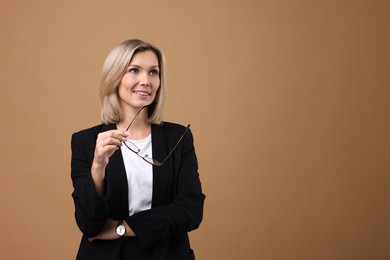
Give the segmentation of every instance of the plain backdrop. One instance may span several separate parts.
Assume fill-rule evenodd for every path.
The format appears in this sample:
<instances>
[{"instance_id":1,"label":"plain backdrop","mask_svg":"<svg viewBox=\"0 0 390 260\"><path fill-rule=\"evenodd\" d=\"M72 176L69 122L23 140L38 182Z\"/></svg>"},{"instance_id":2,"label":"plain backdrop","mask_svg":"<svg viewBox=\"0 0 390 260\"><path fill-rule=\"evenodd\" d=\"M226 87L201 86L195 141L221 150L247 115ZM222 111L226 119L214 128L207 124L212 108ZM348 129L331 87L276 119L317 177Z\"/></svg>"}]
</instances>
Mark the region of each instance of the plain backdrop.
<instances>
[{"instance_id":1,"label":"plain backdrop","mask_svg":"<svg viewBox=\"0 0 390 260\"><path fill-rule=\"evenodd\" d=\"M164 50L167 58L167 101L164 120L192 125L204 192L207 196L203 223L199 229L191 233L192 246L199 260L240 260L244 259L285 260L379 260L390 259L390 112L390 30L389 1L369 0L297 0L236 0L98 1L22 1L0 0L0 78L1 82L0 187L0 259L74 259L81 235L75 223L70 174L70 136L74 132L100 123L99 78L104 59L113 46L127 38L139 38L155 44Z\"/></svg>"}]
</instances>

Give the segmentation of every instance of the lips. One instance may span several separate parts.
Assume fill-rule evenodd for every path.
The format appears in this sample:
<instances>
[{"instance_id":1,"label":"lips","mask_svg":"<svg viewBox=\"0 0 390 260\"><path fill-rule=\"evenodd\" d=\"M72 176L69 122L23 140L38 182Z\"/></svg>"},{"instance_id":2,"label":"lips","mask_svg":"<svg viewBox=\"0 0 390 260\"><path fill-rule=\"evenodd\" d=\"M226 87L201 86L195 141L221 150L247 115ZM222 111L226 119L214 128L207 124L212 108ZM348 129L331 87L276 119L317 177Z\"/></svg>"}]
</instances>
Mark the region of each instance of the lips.
<instances>
[{"instance_id":1,"label":"lips","mask_svg":"<svg viewBox=\"0 0 390 260\"><path fill-rule=\"evenodd\" d=\"M133 91L133 93L138 95L145 96L149 96L152 94L146 91Z\"/></svg>"}]
</instances>

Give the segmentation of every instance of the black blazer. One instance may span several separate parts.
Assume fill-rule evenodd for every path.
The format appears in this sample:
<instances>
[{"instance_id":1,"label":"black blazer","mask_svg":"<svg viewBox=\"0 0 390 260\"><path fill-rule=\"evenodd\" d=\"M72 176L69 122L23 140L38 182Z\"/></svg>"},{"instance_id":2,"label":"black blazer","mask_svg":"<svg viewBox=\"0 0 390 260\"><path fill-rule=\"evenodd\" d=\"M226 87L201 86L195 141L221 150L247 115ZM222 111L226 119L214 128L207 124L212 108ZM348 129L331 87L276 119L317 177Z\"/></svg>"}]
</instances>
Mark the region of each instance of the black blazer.
<instances>
[{"instance_id":1,"label":"black blazer","mask_svg":"<svg viewBox=\"0 0 390 260\"><path fill-rule=\"evenodd\" d=\"M194 147L192 134L190 130L164 165L160 167L153 166L153 185L152 208L135 214L129 217L128 212L128 184L121 149L119 149L112 155L106 168L105 185L105 196L102 198L97 195L91 176L91 168L97 135L102 132L116 128L115 124L106 125L102 124L73 134L71 144L72 149L71 168L71 174L74 190L72 194L75 207L75 216L77 224L83 234L78 253L77 259L98 259L111 260L124 258L128 251L132 259L195 259L189 244L187 232L198 228L202 220L205 195L202 192L198 171L198 165ZM152 125L152 146L153 158L163 160L185 131L183 126L176 124L165 122L161 125ZM125 220L135 233L136 238L126 238L109 241L99 241L89 242L88 237L96 236L101 230L107 218L119 220ZM147 258L142 255L153 255L153 258Z\"/></svg>"}]
</instances>

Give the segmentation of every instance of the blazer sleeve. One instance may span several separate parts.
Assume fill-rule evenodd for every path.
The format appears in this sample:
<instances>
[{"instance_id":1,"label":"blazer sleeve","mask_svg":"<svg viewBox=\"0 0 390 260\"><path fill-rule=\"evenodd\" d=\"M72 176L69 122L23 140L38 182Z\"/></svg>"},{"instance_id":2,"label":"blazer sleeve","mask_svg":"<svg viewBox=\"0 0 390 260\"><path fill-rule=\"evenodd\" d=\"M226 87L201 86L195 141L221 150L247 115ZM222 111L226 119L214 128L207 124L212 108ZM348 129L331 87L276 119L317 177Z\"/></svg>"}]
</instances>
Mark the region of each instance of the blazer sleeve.
<instances>
[{"instance_id":1,"label":"blazer sleeve","mask_svg":"<svg viewBox=\"0 0 390 260\"><path fill-rule=\"evenodd\" d=\"M82 233L90 237L96 236L100 232L104 225L106 219L109 214L109 209L106 197L107 195L103 198L97 194L91 175L91 169L93 158L93 153L95 145L95 140L88 142L89 138L79 132L72 135L71 146L72 153L71 160L71 176L74 189L72 195L75 207L75 218L78 226Z\"/></svg>"},{"instance_id":2,"label":"blazer sleeve","mask_svg":"<svg viewBox=\"0 0 390 260\"><path fill-rule=\"evenodd\" d=\"M205 195L202 192L198 171L198 165L193 142L193 137L190 130L183 139L181 149L178 149L179 156L175 155L174 168L177 172L175 182L176 190L173 201L169 204L164 206L155 207L151 209L137 213L125 219L134 232L142 246L146 247L165 240L172 234L177 235L182 235L182 234L198 228L202 220Z\"/></svg>"}]
</instances>

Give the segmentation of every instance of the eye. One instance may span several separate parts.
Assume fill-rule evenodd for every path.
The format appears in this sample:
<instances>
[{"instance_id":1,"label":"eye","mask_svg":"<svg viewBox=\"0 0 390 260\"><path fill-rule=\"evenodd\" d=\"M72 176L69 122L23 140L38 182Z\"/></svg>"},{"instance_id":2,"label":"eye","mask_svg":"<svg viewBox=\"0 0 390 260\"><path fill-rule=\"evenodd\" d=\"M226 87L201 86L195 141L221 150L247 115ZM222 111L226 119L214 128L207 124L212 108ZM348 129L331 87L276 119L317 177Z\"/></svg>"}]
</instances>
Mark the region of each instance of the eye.
<instances>
[{"instance_id":1,"label":"eye","mask_svg":"<svg viewBox=\"0 0 390 260\"><path fill-rule=\"evenodd\" d=\"M139 72L138 68L129 68L128 71L129 72L133 74L137 74Z\"/></svg>"},{"instance_id":2,"label":"eye","mask_svg":"<svg viewBox=\"0 0 390 260\"><path fill-rule=\"evenodd\" d=\"M152 69L149 73L150 76L158 76L159 74L159 70L155 69Z\"/></svg>"}]
</instances>

